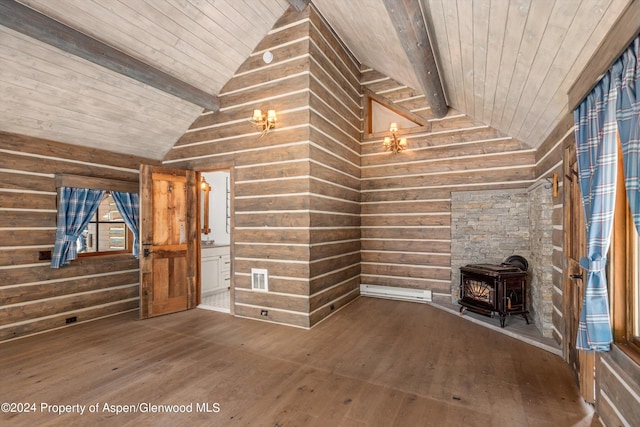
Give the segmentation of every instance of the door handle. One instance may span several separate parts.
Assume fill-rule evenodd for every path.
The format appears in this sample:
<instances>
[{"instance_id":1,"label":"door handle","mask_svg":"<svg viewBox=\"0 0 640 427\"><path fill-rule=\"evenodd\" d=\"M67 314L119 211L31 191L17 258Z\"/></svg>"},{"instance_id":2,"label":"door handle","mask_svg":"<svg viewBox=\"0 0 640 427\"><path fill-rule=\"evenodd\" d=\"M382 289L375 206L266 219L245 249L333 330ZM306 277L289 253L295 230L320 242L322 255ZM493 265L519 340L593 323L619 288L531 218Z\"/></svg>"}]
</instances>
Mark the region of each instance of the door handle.
<instances>
[{"instance_id":1,"label":"door handle","mask_svg":"<svg viewBox=\"0 0 640 427\"><path fill-rule=\"evenodd\" d=\"M578 279L583 280L583 278L584 278L582 273L578 273L580 274L572 274L571 273L570 278L574 279Z\"/></svg>"}]
</instances>

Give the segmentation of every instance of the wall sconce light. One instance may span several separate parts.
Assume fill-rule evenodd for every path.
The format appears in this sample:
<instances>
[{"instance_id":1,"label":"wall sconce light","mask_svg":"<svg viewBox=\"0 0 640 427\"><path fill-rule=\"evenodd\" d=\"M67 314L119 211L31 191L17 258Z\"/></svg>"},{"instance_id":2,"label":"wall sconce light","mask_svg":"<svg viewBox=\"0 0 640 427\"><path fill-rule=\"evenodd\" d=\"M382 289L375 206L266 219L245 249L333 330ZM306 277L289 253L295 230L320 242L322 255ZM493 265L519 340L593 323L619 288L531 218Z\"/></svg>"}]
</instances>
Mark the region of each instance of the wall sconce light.
<instances>
[{"instance_id":1,"label":"wall sconce light","mask_svg":"<svg viewBox=\"0 0 640 427\"><path fill-rule=\"evenodd\" d=\"M201 176L200 188L202 196L201 201L201 216L202 224L201 233L206 235L212 232L209 226L209 194L211 190L210 184L206 181L204 176Z\"/></svg>"},{"instance_id":2,"label":"wall sconce light","mask_svg":"<svg viewBox=\"0 0 640 427\"><path fill-rule=\"evenodd\" d=\"M267 115L263 115L262 110L257 109L254 110L252 119L249 120L256 125L262 127L263 130L260 136L261 138L268 133L271 129L275 128L276 118L276 110L268 110Z\"/></svg>"},{"instance_id":3,"label":"wall sconce light","mask_svg":"<svg viewBox=\"0 0 640 427\"><path fill-rule=\"evenodd\" d=\"M396 135L398 128L396 123L391 123L390 127L390 131L393 137L385 137L383 142L384 144L385 151L387 150L391 151L396 154L406 148L407 142L406 138L402 138L398 139Z\"/></svg>"}]
</instances>

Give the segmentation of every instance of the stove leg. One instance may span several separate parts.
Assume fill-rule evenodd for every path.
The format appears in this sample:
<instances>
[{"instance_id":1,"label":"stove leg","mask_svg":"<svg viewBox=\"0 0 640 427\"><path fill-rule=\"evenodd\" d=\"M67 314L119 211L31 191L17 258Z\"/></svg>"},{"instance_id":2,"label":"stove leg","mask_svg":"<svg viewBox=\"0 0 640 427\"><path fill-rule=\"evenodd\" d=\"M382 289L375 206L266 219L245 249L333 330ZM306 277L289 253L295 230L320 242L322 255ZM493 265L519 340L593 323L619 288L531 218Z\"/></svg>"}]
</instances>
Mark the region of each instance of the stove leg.
<instances>
[{"instance_id":1,"label":"stove leg","mask_svg":"<svg viewBox=\"0 0 640 427\"><path fill-rule=\"evenodd\" d=\"M529 322L527 314L523 313L522 316L525 318L527 326L529 323Z\"/></svg>"},{"instance_id":2,"label":"stove leg","mask_svg":"<svg viewBox=\"0 0 640 427\"><path fill-rule=\"evenodd\" d=\"M503 329L505 324L506 315L501 313L500 316L500 324Z\"/></svg>"}]
</instances>

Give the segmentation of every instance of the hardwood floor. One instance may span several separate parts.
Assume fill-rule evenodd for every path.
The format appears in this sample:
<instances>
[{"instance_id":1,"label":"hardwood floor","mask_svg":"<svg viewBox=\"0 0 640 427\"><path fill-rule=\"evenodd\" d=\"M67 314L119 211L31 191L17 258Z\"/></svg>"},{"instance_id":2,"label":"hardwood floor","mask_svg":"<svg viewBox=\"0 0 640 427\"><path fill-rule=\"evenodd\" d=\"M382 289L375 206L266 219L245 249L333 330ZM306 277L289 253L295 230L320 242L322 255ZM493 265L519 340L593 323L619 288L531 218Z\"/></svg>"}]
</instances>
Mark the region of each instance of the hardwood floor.
<instances>
[{"instance_id":1,"label":"hardwood floor","mask_svg":"<svg viewBox=\"0 0 640 427\"><path fill-rule=\"evenodd\" d=\"M498 426L552 426L599 425L590 406L583 404L566 363L558 356L470 322L448 312L423 304L361 297L309 331L234 317L221 313L201 309L140 321L135 312L0 344L1 402L36 403L35 413L3 413L0 419L10 425L111 425L318 426ZM85 414L71 413L59 415L44 410L44 404L84 405ZM183 413L152 413L153 405L183 405ZM116 414L103 405L139 405L138 412Z\"/></svg>"},{"instance_id":2,"label":"hardwood floor","mask_svg":"<svg viewBox=\"0 0 640 427\"><path fill-rule=\"evenodd\" d=\"M505 322L505 327L500 326L499 316L495 314L491 317L466 310L463 316L465 320L482 325L484 327L512 337L529 344L543 349L557 355L562 356L562 350L559 344L553 338L543 337L541 332L537 329L533 319L530 318L528 325L522 315L508 315ZM455 315L460 315L460 305L451 303L450 300L440 299L431 303L431 304L439 308L446 310Z\"/></svg>"}]
</instances>

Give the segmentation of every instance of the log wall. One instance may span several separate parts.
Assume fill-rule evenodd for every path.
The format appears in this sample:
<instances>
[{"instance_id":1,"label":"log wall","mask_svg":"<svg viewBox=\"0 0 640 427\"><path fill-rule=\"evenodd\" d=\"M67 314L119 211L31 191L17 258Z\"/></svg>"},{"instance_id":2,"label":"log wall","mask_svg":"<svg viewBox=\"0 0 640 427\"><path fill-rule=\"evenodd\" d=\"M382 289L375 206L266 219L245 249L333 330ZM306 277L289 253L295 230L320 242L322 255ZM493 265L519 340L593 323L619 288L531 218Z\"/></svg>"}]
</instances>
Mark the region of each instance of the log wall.
<instances>
[{"instance_id":1,"label":"log wall","mask_svg":"<svg viewBox=\"0 0 640 427\"><path fill-rule=\"evenodd\" d=\"M640 419L640 366L637 358L632 358L617 345L613 345L610 351L605 353L597 353L596 358L596 409L604 425L611 426L631 426L636 425Z\"/></svg>"},{"instance_id":2,"label":"log wall","mask_svg":"<svg viewBox=\"0 0 640 427\"><path fill-rule=\"evenodd\" d=\"M50 268L50 260L41 260L40 253L52 251L54 246L57 214L55 174L62 173L137 182L139 165L143 159L69 145L0 131L0 278L0 341L40 332L115 314L139 309L139 277L138 262L132 255L115 255L79 258L70 265L57 269ZM75 318L74 323L67 323L68 318Z\"/></svg>"},{"instance_id":3,"label":"log wall","mask_svg":"<svg viewBox=\"0 0 640 427\"><path fill-rule=\"evenodd\" d=\"M290 8L274 26L219 94L222 108L214 114L209 112L202 113L162 162L168 166L212 170L223 164L230 168L232 221L231 237L232 275L232 312L238 316L303 327L311 326L312 297L315 310L330 302L322 299L329 293L332 300L340 297L331 286L319 289L317 296L310 289L312 276L322 269L321 260L337 255L334 251L346 250L341 246L323 245L323 239L312 249L312 227L325 220L332 203L345 203L324 197L316 197L315 193L345 191L330 181L313 178L326 174L325 163L340 162L340 157L311 142L312 122L320 132L326 132L323 114L333 120L334 112L328 113L321 97L338 90L344 82L325 75L313 76L311 72L312 62L326 64L329 60L321 53L327 42L317 35L322 29L316 27L318 18L311 6L300 13ZM255 109L275 109L277 113L277 127L262 137L260 129L248 121ZM251 290L251 268L259 268L268 270L269 293ZM273 53L273 61L268 64L263 61L263 53L268 50ZM340 74L335 68L328 67L333 75ZM322 95L311 94L312 86ZM334 134L326 138L333 143ZM341 132L332 125L332 132ZM338 200L345 197L333 196Z\"/></svg>"},{"instance_id":4,"label":"log wall","mask_svg":"<svg viewBox=\"0 0 640 427\"><path fill-rule=\"evenodd\" d=\"M164 165L205 170L220 164L232 164L233 247L234 311L236 315L305 327L310 327L356 296L360 283L425 288L450 299L450 191L526 188L535 180L535 150L455 111L443 119L433 119L423 95L356 63L312 6L302 12L288 11L220 93L222 107L216 114L204 113L165 158ZM381 100L404 109L427 125L408 135L410 148L397 156L380 151L383 135L368 134L363 123L367 108L362 86ZM262 138L247 120L255 109L277 109L277 128ZM250 290L250 268L266 268L269 272L269 293ZM272 64L262 62L262 53L268 49L275 55Z\"/></svg>"},{"instance_id":5,"label":"log wall","mask_svg":"<svg viewBox=\"0 0 640 427\"><path fill-rule=\"evenodd\" d=\"M310 50L310 190L310 251L309 255L310 273L309 291L310 295L310 325L314 324L359 295L360 272L360 145L362 122L361 103L360 66L313 7L311 7Z\"/></svg>"},{"instance_id":6,"label":"log wall","mask_svg":"<svg viewBox=\"0 0 640 427\"><path fill-rule=\"evenodd\" d=\"M383 134L365 134L362 145L361 171L362 229L362 283L432 290L434 299L451 302L451 193L457 191L528 188L535 181L535 151L518 141L451 109L445 118L433 119L424 97L373 70L364 68L362 74L362 85L393 108L401 108L404 112L417 115L424 119L425 126L399 131L408 140L408 149L398 154L383 151L382 144Z\"/></svg>"},{"instance_id":7,"label":"log wall","mask_svg":"<svg viewBox=\"0 0 640 427\"><path fill-rule=\"evenodd\" d=\"M210 170L222 167L231 169L233 297L233 313L241 316L304 327L313 325L357 296L360 283L431 289L437 297L450 297L451 254L450 219L451 191L526 188L536 179L535 150L453 110L444 119L433 119L423 95L357 63L312 5L301 12L289 9L220 92L221 108L215 114L205 110L164 159L164 166ZM426 125L407 133L410 148L397 155L381 151L383 135L368 134L363 119L366 108L363 87L380 99L411 113ZM275 129L261 137L259 129L247 120L255 109L276 109L279 118ZM251 268L266 268L269 273L269 293L251 290ZM269 49L275 57L270 64L263 63L262 54Z\"/></svg>"},{"instance_id":8,"label":"log wall","mask_svg":"<svg viewBox=\"0 0 640 427\"><path fill-rule=\"evenodd\" d=\"M565 287L564 272L564 181L563 162L564 150L567 144L574 144L573 117L568 114L559 123L551 134L539 147L536 154L536 175L539 180L548 179L553 186L553 175L557 174L558 184L557 194L553 196L552 230L552 299L553 303L552 322L552 335L555 341L562 346L566 347L564 340L566 326L564 316L564 291Z\"/></svg>"}]
</instances>

